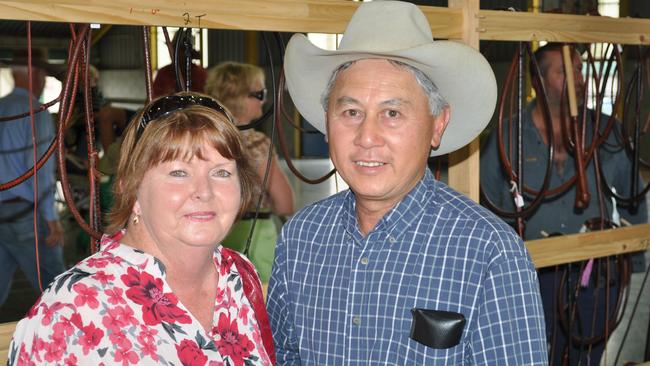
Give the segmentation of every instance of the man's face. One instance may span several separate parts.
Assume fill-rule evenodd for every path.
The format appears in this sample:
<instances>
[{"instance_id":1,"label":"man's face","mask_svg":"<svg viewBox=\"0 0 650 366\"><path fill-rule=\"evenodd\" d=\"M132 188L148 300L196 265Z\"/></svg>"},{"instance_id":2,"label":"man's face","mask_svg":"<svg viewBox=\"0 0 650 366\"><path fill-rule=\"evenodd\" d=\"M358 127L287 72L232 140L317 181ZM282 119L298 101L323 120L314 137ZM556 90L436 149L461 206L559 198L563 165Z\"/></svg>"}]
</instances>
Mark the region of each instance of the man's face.
<instances>
[{"instance_id":1,"label":"man's face","mask_svg":"<svg viewBox=\"0 0 650 366\"><path fill-rule=\"evenodd\" d=\"M46 81L47 72L39 67L34 66L32 69L32 92L35 97L40 97L44 89ZM27 89L29 88L29 82L28 71L27 66L20 66L12 68L12 75L14 79L15 85L22 88Z\"/></svg>"},{"instance_id":2,"label":"man's face","mask_svg":"<svg viewBox=\"0 0 650 366\"><path fill-rule=\"evenodd\" d=\"M357 200L374 201L381 205L394 206L414 187L424 174L430 148L438 146L449 116L447 109L435 118L430 113L427 97L411 72L404 68L380 59L368 59L358 61L339 73L329 99L327 117L327 127L330 156L337 170L355 193Z\"/></svg>"},{"instance_id":3,"label":"man's face","mask_svg":"<svg viewBox=\"0 0 650 366\"><path fill-rule=\"evenodd\" d=\"M545 60L547 67L543 79L548 99L549 106L556 107L561 105L561 99L562 91L565 80L565 73L561 51L552 50L545 53ZM572 58L573 64L574 83L576 91L577 104L581 106L583 99L583 92L584 80L582 74L582 63L579 56L576 52L572 52L573 56Z\"/></svg>"}]
</instances>

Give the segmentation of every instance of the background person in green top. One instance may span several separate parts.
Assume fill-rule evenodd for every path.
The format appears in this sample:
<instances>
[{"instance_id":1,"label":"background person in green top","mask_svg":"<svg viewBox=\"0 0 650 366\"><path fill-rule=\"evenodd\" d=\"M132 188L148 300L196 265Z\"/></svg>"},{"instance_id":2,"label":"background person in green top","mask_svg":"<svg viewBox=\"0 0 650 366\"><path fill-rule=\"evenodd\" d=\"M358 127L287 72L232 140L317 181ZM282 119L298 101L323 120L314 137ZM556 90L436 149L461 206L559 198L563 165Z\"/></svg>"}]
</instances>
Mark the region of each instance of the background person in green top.
<instances>
[{"instance_id":1,"label":"background person in green top","mask_svg":"<svg viewBox=\"0 0 650 366\"><path fill-rule=\"evenodd\" d=\"M270 276L278 230L277 216L288 216L294 213L294 194L287 178L279 166L275 152L271 150L272 156L268 180L263 187L262 183L267 167L269 151L272 147L271 140L264 133L250 129L241 131L248 155L257 171L260 184L257 188L254 200L241 220L234 225L229 235L222 241L222 245L243 252L252 226L260 195L262 195L262 201L248 255L259 273L262 282L267 283ZM219 100L231 112L237 125L245 125L262 116L262 108L266 99L265 77L262 69L253 65L234 62L224 62L209 70L205 93Z\"/></svg>"}]
</instances>

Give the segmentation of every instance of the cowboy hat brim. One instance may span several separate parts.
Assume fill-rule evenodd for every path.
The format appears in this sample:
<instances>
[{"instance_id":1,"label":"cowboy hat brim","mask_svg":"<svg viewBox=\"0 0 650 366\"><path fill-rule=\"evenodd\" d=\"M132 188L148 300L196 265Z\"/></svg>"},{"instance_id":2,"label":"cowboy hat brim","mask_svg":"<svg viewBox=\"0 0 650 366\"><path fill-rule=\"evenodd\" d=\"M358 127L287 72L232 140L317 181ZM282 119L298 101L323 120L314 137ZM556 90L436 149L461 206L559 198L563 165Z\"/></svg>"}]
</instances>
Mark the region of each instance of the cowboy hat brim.
<instances>
[{"instance_id":1,"label":"cowboy hat brim","mask_svg":"<svg viewBox=\"0 0 650 366\"><path fill-rule=\"evenodd\" d=\"M485 58L477 51L463 44L450 41L437 41L414 47L384 53L359 50L340 50L334 51L324 50L315 46L302 34L294 34L286 48L284 71L288 89L295 105L304 118L322 133L326 134L325 113L320 103L321 97L333 72L339 65L351 61L372 58L379 58L395 60L411 65L426 74L434 83L450 105L451 117L440 144L437 149L432 150L431 156L443 155L461 148L476 138L489 122L494 111L497 97L497 86L493 71Z\"/></svg>"},{"instance_id":2,"label":"cowboy hat brim","mask_svg":"<svg viewBox=\"0 0 650 366\"><path fill-rule=\"evenodd\" d=\"M32 67L39 68L45 71L47 75L62 80L66 70L66 67L63 65L52 64L35 59L32 59ZM4 65L8 67L17 66L22 66L27 67L29 62L25 59L11 59L13 60L1 61L0 60L0 64Z\"/></svg>"}]
</instances>

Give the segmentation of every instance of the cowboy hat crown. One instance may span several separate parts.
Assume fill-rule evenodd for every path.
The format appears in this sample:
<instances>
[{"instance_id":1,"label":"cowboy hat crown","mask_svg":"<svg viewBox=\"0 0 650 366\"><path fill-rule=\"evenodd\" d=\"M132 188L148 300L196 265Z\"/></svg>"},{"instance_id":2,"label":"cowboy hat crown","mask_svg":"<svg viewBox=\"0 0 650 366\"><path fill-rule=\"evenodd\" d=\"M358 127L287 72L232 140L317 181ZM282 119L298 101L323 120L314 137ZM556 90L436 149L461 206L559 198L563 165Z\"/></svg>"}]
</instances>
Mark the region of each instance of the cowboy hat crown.
<instances>
[{"instance_id":1,"label":"cowboy hat crown","mask_svg":"<svg viewBox=\"0 0 650 366\"><path fill-rule=\"evenodd\" d=\"M414 5L403 6L401 2L390 1L378 6L360 6L351 19L340 43L339 50L361 50L369 52L393 52L397 47L404 49L415 47L431 43L433 38L429 24L423 13Z\"/></svg>"},{"instance_id":2,"label":"cowboy hat crown","mask_svg":"<svg viewBox=\"0 0 650 366\"><path fill-rule=\"evenodd\" d=\"M44 70L49 75L58 77L65 69L62 65L50 64L47 57L47 53L45 50L38 48L34 48L31 52L31 63L32 67L36 67ZM9 66L28 66L30 63L28 49L17 49L12 51L12 58L4 63Z\"/></svg>"}]
</instances>

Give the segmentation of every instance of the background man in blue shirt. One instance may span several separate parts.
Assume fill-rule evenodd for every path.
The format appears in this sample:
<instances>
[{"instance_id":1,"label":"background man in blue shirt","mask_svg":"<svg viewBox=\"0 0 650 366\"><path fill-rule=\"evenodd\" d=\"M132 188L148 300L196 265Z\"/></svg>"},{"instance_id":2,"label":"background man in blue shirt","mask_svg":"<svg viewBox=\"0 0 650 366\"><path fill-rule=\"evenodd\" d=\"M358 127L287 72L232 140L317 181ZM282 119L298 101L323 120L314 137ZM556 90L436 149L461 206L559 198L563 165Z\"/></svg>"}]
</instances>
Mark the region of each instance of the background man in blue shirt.
<instances>
[{"instance_id":1,"label":"background man in blue shirt","mask_svg":"<svg viewBox=\"0 0 650 366\"><path fill-rule=\"evenodd\" d=\"M558 307L558 292L567 293L559 289L565 279L562 270L572 269L567 286L575 288L580 274L581 265L542 268L539 273L548 339L554 341L549 353L551 365L599 365L606 342L604 334L614 330L605 325L606 311L611 311L610 320L615 318L615 307L619 290L616 261L610 257L610 269L606 269L605 261L593 264L593 273L588 284L581 286L576 300L577 306L572 312L572 332L574 336L599 339L592 344L567 343L566 326L561 325L560 316L569 312ZM562 55L562 44L550 43L538 49L535 53L546 95L551 120L554 148L550 188L558 187L576 175L574 153L569 151L565 141L561 109L564 103L566 109L565 114L568 120L568 103L563 91L565 80L565 70ZM524 236L526 240L543 238L544 234L572 234L584 231L583 227L587 221L597 219L601 216L597 187L601 184L596 177L593 158L586 167L586 182L592 198L586 207L575 208L576 186L574 185L565 191L545 198L532 215L526 218ZM548 133L539 102L536 98L524 109L522 117L523 174L524 184L536 190L541 189L546 172L548 156ZM631 181L636 178L639 187L644 187L639 176L632 177L632 163L625 151L619 147L620 124L616 122L606 141L599 148L600 173L616 192L625 197L631 197ZM510 212L515 210L509 183L499 161L497 141L498 129L494 128L491 132L481 151L481 187L488 198L496 205ZM634 224L647 222L647 209L645 199L641 200L635 211L621 201L614 208L611 197L604 195L602 211L606 219L615 221L614 211L622 218ZM579 52L572 50L572 66L578 103L583 104L585 82L582 73L582 62ZM591 146L593 139L593 122L596 114L595 110L587 109L587 123L584 146ZM633 266L638 271L644 271L645 258L642 251L632 256ZM610 115L600 114L600 132L604 133ZM612 271L609 290L604 284L606 271ZM504 128L503 137L508 152L508 132ZM525 205L529 204L534 197L524 194Z\"/></svg>"},{"instance_id":2,"label":"background man in blue shirt","mask_svg":"<svg viewBox=\"0 0 650 366\"><path fill-rule=\"evenodd\" d=\"M415 5L394 1L362 3L352 18L337 51L326 51L313 46L303 35L293 35L285 55L285 70L290 93L301 114L328 137L331 159L350 189L303 208L284 227L278 243L270 284L268 306L279 365L416 365L449 364L539 365L547 362L543 315L535 269L522 242L510 227L479 205L435 180L427 168L427 156L448 153L470 142L487 125L496 102L496 84L490 65L477 51L456 42L433 41L427 19Z\"/></svg>"},{"instance_id":3,"label":"background man in blue shirt","mask_svg":"<svg viewBox=\"0 0 650 366\"><path fill-rule=\"evenodd\" d=\"M35 240L34 220L35 184L33 177L10 189L0 192L0 267L2 271L0 278L0 304L4 303L8 295L15 270L20 266L34 288L39 289ZM39 238L38 253L40 268L41 283L44 288L59 274L65 270L62 256L63 234L54 205L55 183L55 156L53 155L38 172L38 200L37 225ZM5 183L16 178L34 166L34 153L32 139L32 128L29 116L7 122L0 122L0 181ZM11 93L0 100L0 116L12 116L24 113L29 111L29 83L26 50L16 50L10 63L15 86ZM55 72L55 66L48 64L43 51L35 49L32 55L32 90L33 106L36 110L40 105L38 98L44 89L46 76ZM51 117L47 110L34 115L36 135L36 154L39 159L45 152L55 136L55 127Z\"/></svg>"}]
</instances>

